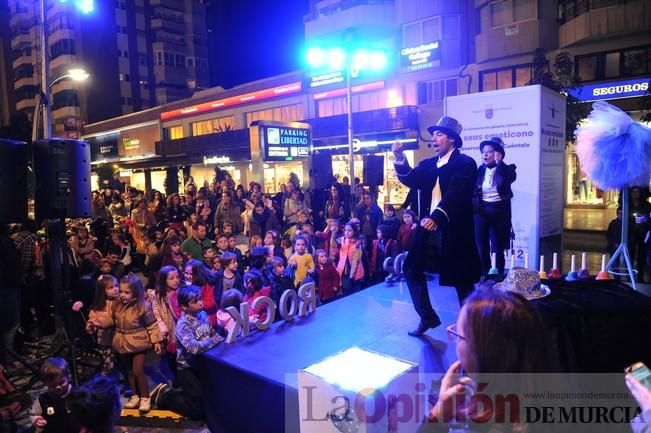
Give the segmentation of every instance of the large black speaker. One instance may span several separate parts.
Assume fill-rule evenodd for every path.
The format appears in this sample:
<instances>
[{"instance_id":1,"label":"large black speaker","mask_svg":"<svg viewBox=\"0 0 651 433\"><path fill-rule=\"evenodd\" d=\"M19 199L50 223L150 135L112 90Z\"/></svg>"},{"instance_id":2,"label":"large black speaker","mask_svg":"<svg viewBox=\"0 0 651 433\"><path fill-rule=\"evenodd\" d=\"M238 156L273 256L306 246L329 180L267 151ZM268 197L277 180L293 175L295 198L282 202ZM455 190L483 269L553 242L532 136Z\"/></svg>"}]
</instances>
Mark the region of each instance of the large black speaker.
<instances>
[{"instance_id":1,"label":"large black speaker","mask_svg":"<svg viewBox=\"0 0 651 433\"><path fill-rule=\"evenodd\" d=\"M323 154L319 153L312 156L312 176L314 183L313 189L323 189L329 187L333 181L332 158L331 154Z\"/></svg>"},{"instance_id":2,"label":"large black speaker","mask_svg":"<svg viewBox=\"0 0 651 433\"><path fill-rule=\"evenodd\" d=\"M90 158L90 146L87 142L65 139L49 139L36 141L33 146L34 160L34 169L36 180L35 205L37 218L84 217L91 217L91 181Z\"/></svg>"},{"instance_id":3,"label":"large black speaker","mask_svg":"<svg viewBox=\"0 0 651 433\"><path fill-rule=\"evenodd\" d=\"M363 173L364 177L364 184L371 186L380 186L384 184L384 156L370 155L364 155L364 169Z\"/></svg>"},{"instance_id":4,"label":"large black speaker","mask_svg":"<svg viewBox=\"0 0 651 433\"><path fill-rule=\"evenodd\" d=\"M3 202L0 208L0 223L17 222L23 221L27 216L27 145L23 142L4 139L0 139L0 196Z\"/></svg>"}]
</instances>

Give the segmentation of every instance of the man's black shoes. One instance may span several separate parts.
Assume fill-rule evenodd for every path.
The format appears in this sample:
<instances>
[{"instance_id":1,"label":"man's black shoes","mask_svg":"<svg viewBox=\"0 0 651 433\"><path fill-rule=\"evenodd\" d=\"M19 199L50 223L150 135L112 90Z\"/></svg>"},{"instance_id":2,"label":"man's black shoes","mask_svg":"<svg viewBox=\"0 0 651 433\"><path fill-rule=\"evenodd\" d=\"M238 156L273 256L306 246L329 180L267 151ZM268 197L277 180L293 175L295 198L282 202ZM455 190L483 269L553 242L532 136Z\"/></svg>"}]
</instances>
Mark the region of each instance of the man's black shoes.
<instances>
[{"instance_id":1,"label":"man's black shoes","mask_svg":"<svg viewBox=\"0 0 651 433\"><path fill-rule=\"evenodd\" d=\"M418 326L415 330L407 332L409 336L419 337L425 334L428 329L432 329L437 327L442 324L440 320L437 316L436 318L428 321L421 320Z\"/></svg>"}]
</instances>

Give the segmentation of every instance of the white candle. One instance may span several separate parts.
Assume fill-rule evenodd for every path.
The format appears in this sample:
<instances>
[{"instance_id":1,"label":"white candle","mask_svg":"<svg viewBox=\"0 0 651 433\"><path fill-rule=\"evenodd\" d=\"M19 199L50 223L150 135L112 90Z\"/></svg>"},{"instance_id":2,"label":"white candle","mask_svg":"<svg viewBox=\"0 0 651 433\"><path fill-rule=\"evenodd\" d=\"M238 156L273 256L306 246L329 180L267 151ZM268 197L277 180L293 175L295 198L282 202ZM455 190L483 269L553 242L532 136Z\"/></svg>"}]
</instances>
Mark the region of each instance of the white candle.
<instances>
[{"instance_id":1,"label":"white candle","mask_svg":"<svg viewBox=\"0 0 651 433\"><path fill-rule=\"evenodd\" d=\"M511 256L510 265L510 269L513 269L515 266L515 255L512 254Z\"/></svg>"},{"instance_id":2,"label":"white candle","mask_svg":"<svg viewBox=\"0 0 651 433\"><path fill-rule=\"evenodd\" d=\"M582 254L581 268L583 269L587 269L587 254L588 253L584 252Z\"/></svg>"},{"instance_id":3,"label":"white candle","mask_svg":"<svg viewBox=\"0 0 651 433\"><path fill-rule=\"evenodd\" d=\"M605 272L606 270L606 256L604 253L602 256L601 268L601 272Z\"/></svg>"},{"instance_id":4,"label":"white candle","mask_svg":"<svg viewBox=\"0 0 651 433\"><path fill-rule=\"evenodd\" d=\"M491 268L495 269L496 267L496 253L492 253L491 258Z\"/></svg>"},{"instance_id":5,"label":"white candle","mask_svg":"<svg viewBox=\"0 0 651 433\"><path fill-rule=\"evenodd\" d=\"M553 253L553 265L552 269L558 269L558 253Z\"/></svg>"},{"instance_id":6,"label":"white candle","mask_svg":"<svg viewBox=\"0 0 651 433\"><path fill-rule=\"evenodd\" d=\"M529 267L529 257L528 253L525 253L524 262L524 267L527 268Z\"/></svg>"},{"instance_id":7,"label":"white candle","mask_svg":"<svg viewBox=\"0 0 651 433\"><path fill-rule=\"evenodd\" d=\"M545 264L544 255L541 255L540 258L540 272L544 272L545 270Z\"/></svg>"},{"instance_id":8,"label":"white candle","mask_svg":"<svg viewBox=\"0 0 651 433\"><path fill-rule=\"evenodd\" d=\"M576 257L575 255L571 255L571 272L576 272L576 268L575 270L576 264Z\"/></svg>"}]
</instances>

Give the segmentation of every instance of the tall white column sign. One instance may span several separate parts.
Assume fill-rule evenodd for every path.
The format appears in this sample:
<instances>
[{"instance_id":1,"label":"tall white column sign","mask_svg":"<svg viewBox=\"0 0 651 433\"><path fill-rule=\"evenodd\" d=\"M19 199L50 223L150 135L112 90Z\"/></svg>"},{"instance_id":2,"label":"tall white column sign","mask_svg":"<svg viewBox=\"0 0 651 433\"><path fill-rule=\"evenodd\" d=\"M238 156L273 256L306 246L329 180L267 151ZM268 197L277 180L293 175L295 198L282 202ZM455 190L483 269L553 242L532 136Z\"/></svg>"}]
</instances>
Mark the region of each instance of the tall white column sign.
<instances>
[{"instance_id":1,"label":"tall white column sign","mask_svg":"<svg viewBox=\"0 0 651 433\"><path fill-rule=\"evenodd\" d=\"M542 86L530 86L477 93L446 98L446 115L457 119L463 127L462 135L463 143L462 152L474 158L479 166L483 163L479 148L480 142L495 137L500 137L506 145L504 163L517 165L517 179L512 186L514 197L512 201L512 224L515 234L514 246L515 264L523 267L525 254L532 257L560 250L560 237L563 225L563 184L565 133L565 97Z\"/></svg>"}]
</instances>

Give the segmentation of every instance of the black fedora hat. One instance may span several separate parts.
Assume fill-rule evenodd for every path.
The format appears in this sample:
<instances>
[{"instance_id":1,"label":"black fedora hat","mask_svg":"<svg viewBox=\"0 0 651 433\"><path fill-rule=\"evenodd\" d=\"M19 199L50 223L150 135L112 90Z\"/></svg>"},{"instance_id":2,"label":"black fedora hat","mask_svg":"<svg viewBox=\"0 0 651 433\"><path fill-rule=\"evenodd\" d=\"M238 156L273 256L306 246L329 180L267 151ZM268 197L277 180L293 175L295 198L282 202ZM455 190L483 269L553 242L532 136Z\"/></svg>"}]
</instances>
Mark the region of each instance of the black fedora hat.
<instances>
[{"instance_id":1,"label":"black fedora hat","mask_svg":"<svg viewBox=\"0 0 651 433\"><path fill-rule=\"evenodd\" d=\"M456 119L446 116L442 116L439 120L436 125L428 127L428 132L433 135L435 131L441 131L455 139L455 146L459 149L462 145L462 140L460 136L461 130L462 132L462 127Z\"/></svg>"},{"instance_id":2,"label":"black fedora hat","mask_svg":"<svg viewBox=\"0 0 651 433\"><path fill-rule=\"evenodd\" d=\"M483 148L487 145L491 145L496 152L501 153L503 158L505 157L504 143L501 138L497 137L492 137L488 140L482 141L480 144L480 152L483 152Z\"/></svg>"}]
</instances>

